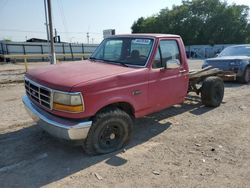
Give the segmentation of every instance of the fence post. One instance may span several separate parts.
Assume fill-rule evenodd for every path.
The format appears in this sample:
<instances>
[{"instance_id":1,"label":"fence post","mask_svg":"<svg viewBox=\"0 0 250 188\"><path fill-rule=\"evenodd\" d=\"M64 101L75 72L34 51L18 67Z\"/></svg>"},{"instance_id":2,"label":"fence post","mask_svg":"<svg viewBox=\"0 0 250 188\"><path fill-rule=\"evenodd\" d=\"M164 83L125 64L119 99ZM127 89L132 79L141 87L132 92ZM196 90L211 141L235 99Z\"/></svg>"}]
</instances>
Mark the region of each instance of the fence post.
<instances>
[{"instance_id":1,"label":"fence post","mask_svg":"<svg viewBox=\"0 0 250 188\"><path fill-rule=\"evenodd\" d=\"M24 59L25 71L26 73L28 70L28 68L26 56Z\"/></svg>"},{"instance_id":2,"label":"fence post","mask_svg":"<svg viewBox=\"0 0 250 188\"><path fill-rule=\"evenodd\" d=\"M1 52L4 56L4 50L3 43L1 43Z\"/></svg>"},{"instance_id":3,"label":"fence post","mask_svg":"<svg viewBox=\"0 0 250 188\"><path fill-rule=\"evenodd\" d=\"M6 53L8 56L9 53L8 44L6 42ZM7 58L6 57L5 62L10 61L10 60L11 59Z\"/></svg>"},{"instance_id":4,"label":"fence post","mask_svg":"<svg viewBox=\"0 0 250 188\"><path fill-rule=\"evenodd\" d=\"M84 58L84 46L82 42L82 54L83 52L82 61Z\"/></svg>"},{"instance_id":5,"label":"fence post","mask_svg":"<svg viewBox=\"0 0 250 188\"><path fill-rule=\"evenodd\" d=\"M74 54L73 56L72 46L70 42L69 44L71 53L72 59L73 61L74 59Z\"/></svg>"},{"instance_id":6,"label":"fence post","mask_svg":"<svg viewBox=\"0 0 250 188\"><path fill-rule=\"evenodd\" d=\"M23 54L26 55L25 45L23 44L22 43L23 50ZM28 63L26 61L28 60L26 59L24 59L25 64L26 63Z\"/></svg>"},{"instance_id":7,"label":"fence post","mask_svg":"<svg viewBox=\"0 0 250 188\"><path fill-rule=\"evenodd\" d=\"M84 55L84 46L82 42L82 52Z\"/></svg>"},{"instance_id":8,"label":"fence post","mask_svg":"<svg viewBox=\"0 0 250 188\"><path fill-rule=\"evenodd\" d=\"M5 52L3 43L1 43L2 52L3 56L3 60L5 63L5 57L4 56Z\"/></svg>"},{"instance_id":9,"label":"fence post","mask_svg":"<svg viewBox=\"0 0 250 188\"><path fill-rule=\"evenodd\" d=\"M40 45L41 49L41 54L44 54L43 47L43 45ZM42 57L42 61L44 61L44 57Z\"/></svg>"},{"instance_id":10,"label":"fence post","mask_svg":"<svg viewBox=\"0 0 250 188\"><path fill-rule=\"evenodd\" d=\"M25 45L23 44L22 43L23 50L23 54L26 55Z\"/></svg>"},{"instance_id":11,"label":"fence post","mask_svg":"<svg viewBox=\"0 0 250 188\"><path fill-rule=\"evenodd\" d=\"M6 54L8 55L9 54L8 45L7 43L6 45Z\"/></svg>"},{"instance_id":12,"label":"fence post","mask_svg":"<svg viewBox=\"0 0 250 188\"><path fill-rule=\"evenodd\" d=\"M64 57L63 56L65 62L66 59L65 56L65 47L63 42L62 44L63 51Z\"/></svg>"}]
</instances>

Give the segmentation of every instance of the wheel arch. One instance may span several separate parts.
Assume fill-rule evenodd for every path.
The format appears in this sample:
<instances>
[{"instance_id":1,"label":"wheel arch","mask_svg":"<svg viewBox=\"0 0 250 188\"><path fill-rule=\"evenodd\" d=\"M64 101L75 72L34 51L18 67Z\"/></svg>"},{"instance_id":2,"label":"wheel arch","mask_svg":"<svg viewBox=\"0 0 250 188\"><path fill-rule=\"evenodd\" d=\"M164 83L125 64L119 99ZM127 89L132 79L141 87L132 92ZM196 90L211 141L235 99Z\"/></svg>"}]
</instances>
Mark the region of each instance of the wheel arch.
<instances>
[{"instance_id":1,"label":"wheel arch","mask_svg":"<svg viewBox=\"0 0 250 188\"><path fill-rule=\"evenodd\" d=\"M121 101L120 102L116 102L108 104L100 108L96 113L97 114L112 108L118 108L124 111L128 114L133 118L135 117L135 109L132 104L128 103L130 102Z\"/></svg>"},{"instance_id":2,"label":"wheel arch","mask_svg":"<svg viewBox=\"0 0 250 188\"><path fill-rule=\"evenodd\" d=\"M244 72L246 68L250 67L250 61L249 59L248 63L242 64L242 67L241 68L243 71Z\"/></svg>"}]
</instances>

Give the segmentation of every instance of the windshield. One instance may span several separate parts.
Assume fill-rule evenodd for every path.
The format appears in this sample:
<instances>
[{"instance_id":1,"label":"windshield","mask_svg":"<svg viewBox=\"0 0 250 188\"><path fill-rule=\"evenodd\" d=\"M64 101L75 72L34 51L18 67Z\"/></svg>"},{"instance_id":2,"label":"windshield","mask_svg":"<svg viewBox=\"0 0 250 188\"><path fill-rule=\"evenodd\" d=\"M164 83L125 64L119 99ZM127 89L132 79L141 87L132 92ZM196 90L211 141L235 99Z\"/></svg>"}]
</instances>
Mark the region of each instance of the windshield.
<instances>
[{"instance_id":1,"label":"windshield","mask_svg":"<svg viewBox=\"0 0 250 188\"><path fill-rule=\"evenodd\" d=\"M90 58L90 59L97 60L102 60L108 62L126 65L145 66L152 48L153 43L153 39L143 38L135 38L124 37L120 38L111 38L105 39L95 51Z\"/></svg>"},{"instance_id":2,"label":"windshield","mask_svg":"<svg viewBox=\"0 0 250 188\"><path fill-rule=\"evenodd\" d=\"M231 46L233 47L228 47L223 50L219 55L220 57L225 56L250 56L250 46Z\"/></svg>"}]
</instances>

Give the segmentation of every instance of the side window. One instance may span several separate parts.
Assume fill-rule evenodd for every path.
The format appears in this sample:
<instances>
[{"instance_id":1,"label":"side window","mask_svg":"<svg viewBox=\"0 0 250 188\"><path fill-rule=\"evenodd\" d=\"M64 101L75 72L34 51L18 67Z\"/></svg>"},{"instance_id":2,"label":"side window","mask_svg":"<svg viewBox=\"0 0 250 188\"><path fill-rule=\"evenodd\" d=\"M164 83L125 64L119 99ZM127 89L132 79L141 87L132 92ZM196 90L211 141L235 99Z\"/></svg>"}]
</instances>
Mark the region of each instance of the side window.
<instances>
[{"instance_id":1,"label":"side window","mask_svg":"<svg viewBox=\"0 0 250 188\"><path fill-rule=\"evenodd\" d=\"M165 63L167 66L167 68L176 68L180 67L181 63L180 62L180 54L177 42L174 40L161 40L160 43L160 47L159 45L160 51L159 49L155 57L155 59L153 64L153 68L161 68ZM160 64L157 60L157 58L158 60L160 55ZM162 66L161 64L162 62Z\"/></svg>"}]
</instances>

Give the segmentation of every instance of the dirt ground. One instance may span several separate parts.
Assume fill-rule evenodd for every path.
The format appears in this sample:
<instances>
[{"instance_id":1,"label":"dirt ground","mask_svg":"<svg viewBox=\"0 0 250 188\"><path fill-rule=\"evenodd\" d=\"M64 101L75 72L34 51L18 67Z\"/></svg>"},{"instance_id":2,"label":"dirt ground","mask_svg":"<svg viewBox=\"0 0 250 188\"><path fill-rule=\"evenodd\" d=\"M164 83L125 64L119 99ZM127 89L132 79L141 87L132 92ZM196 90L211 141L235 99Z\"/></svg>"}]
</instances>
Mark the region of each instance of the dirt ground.
<instances>
[{"instance_id":1,"label":"dirt ground","mask_svg":"<svg viewBox=\"0 0 250 188\"><path fill-rule=\"evenodd\" d=\"M175 106L141 119L136 120L133 139L125 149L112 154L91 157L85 154L81 147L59 141L41 130L38 125L34 125L26 113L21 101L21 96L25 93L22 81L24 69L23 63L16 65L0 65L0 183L0 187L88 187L200 187L250 187L250 86L231 82L225 84L225 95L222 106L215 108L208 108L201 105L200 99L192 95L188 97L184 104ZM190 68L199 68L202 61L190 61ZM28 67L42 66L46 63L37 63Z\"/></svg>"}]
</instances>

